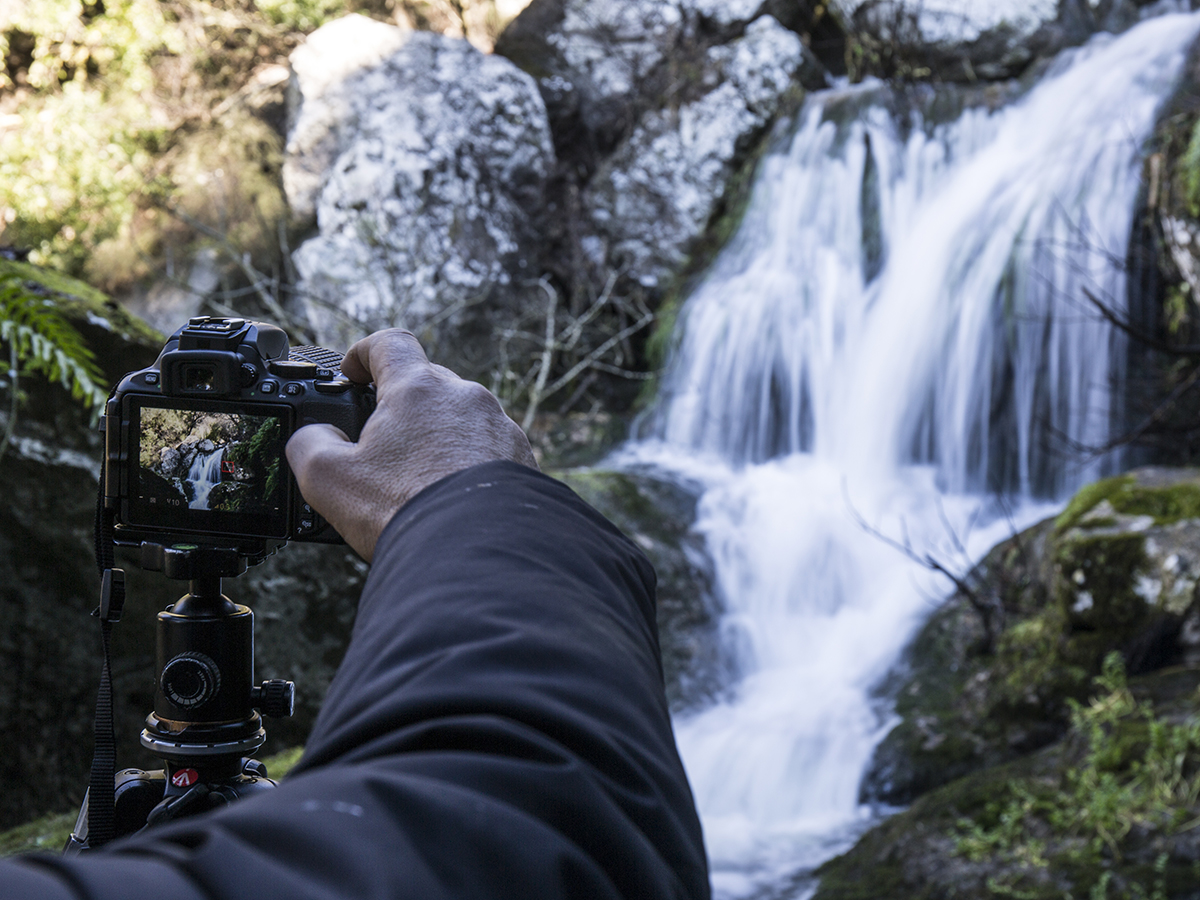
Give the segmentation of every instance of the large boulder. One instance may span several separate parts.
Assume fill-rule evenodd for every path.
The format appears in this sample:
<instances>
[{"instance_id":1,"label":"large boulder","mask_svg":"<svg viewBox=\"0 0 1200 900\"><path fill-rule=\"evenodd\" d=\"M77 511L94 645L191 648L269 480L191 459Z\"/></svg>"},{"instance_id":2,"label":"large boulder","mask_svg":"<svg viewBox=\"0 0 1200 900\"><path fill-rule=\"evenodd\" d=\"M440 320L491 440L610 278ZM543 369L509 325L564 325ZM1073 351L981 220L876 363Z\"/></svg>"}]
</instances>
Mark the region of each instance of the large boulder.
<instances>
[{"instance_id":1,"label":"large boulder","mask_svg":"<svg viewBox=\"0 0 1200 900\"><path fill-rule=\"evenodd\" d=\"M727 217L737 218L743 185L738 179L753 163L772 122L795 107L804 90L827 86L828 72L804 40L818 31L824 8L821 4L787 4L748 0L732 3L690 0L661 3L642 0L535 0L501 37L496 49L536 76L545 101L561 166L552 188L552 202L567 215L551 237L563 248L552 268L559 281L595 299L611 277L619 274L618 293L641 297L653 309L697 255L713 249L702 239ZM786 28L771 13L787 19Z\"/></svg>"},{"instance_id":2,"label":"large boulder","mask_svg":"<svg viewBox=\"0 0 1200 900\"><path fill-rule=\"evenodd\" d=\"M407 31L352 15L319 29L292 57L296 78L285 177L290 205L301 215L315 208L318 232L293 254L303 296L319 342L340 348L376 328L402 324L419 335L432 356L467 375L486 374L485 362L477 358L492 330L488 315L514 308L527 293L536 292L539 263L536 222L541 213L543 183L554 160L544 108L534 80L503 58L483 54L466 42L430 33Z\"/></svg>"},{"instance_id":3,"label":"large boulder","mask_svg":"<svg viewBox=\"0 0 1200 900\"><path fill-rule=\"evenodd\" d=\"M880 746L864 784L864 800L913 806L874 828L848 853L822 866L818 900L861 898L1126 896L1139 885L1165 898L1193 897L1200 842L1185 825L1200 812L1197 796L1200 741L1195 729L1200 659L1200 470L1145 468L1087 486L1057 515L996 546L919 633L887 688L902 720Z\"/></svg>"},{"instance_id":4,"label":"large boulder","mask_svg":"<svg viewBox=\"0 0 1200 900\"><path fill-rule=\"evenodd\" d=\"M851 76L856 80L871 75L908 81L929 79L965 83L998 81L1022 76L1033 65L1044 63L1065 47L1080 45L1097 32L1121 32L1137 23L1154 0L1012 0L1003 3L972 0L834 0L833 7L846 32L846 57Z\"/></svg>"},{"instance_id":5,"label":"large boulder","mask_svg":"<svg viewBox=\"0 0 1200 900\"><path fill-rule=\"evenodd\" d=\"M725 198L726 191L757 136L774 119L798 74L806 65L817 67L798 37L769 16L762 16L746 27L743 35L728 43L707 48L700 62L699 85L689 87L694 98L647 112L613 153L603 162L582 195L586 232L581 243L593 265L622 272L645 288L659 287L683 270Z\"/></svg>"}]
</instances>

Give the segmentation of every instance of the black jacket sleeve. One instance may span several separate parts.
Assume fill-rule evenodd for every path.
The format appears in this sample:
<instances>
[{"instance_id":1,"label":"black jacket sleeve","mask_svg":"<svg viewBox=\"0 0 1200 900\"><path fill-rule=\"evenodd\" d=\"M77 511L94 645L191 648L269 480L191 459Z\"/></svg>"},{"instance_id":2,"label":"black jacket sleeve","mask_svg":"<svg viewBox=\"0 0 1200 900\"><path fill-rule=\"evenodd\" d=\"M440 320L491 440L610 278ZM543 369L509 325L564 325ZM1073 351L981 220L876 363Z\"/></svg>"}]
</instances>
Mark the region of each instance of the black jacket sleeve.
<instances>
[{"instance_id":1,"label":"black jacket sleeve","mask_svg":"<svg viewBox=\"0 0 1200 900\"><path fill-rule=\"evenodd\" d=\"M563 485L513 463L488 463L443 479L410 502L384 530L362 598L349 651L329 691L300 765L277 789L213 813L158 828L77 860L37 857L0 865L0 897L21 897L298 898L696 898L709 896L708 878L700 828L668 719L654 621L654 572L636 547Z\"/></svg>"}]
</instances>

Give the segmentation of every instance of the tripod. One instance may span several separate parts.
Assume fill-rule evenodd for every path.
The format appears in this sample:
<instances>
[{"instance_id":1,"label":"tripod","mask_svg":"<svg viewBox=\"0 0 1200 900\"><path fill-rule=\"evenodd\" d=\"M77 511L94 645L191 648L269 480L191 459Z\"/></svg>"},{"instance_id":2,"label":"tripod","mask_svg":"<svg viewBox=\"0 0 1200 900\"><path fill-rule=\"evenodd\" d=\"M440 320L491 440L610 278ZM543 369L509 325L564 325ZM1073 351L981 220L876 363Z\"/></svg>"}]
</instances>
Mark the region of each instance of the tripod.
<instances>
[{"instance_id":1,"label":"tripod","mask_svg":"<svg viewBox=\"0 0 1200 900\"><path fill-rule=\"evenodd\" d=\"M150 771L128 768L116 773L114 781L113 836L129 835L145 827L207 810L275 786L263 763L250 757L267 739L261 716L286 717L293 713L294 683L277 679L253 685L253 612L222 594L221 577L235 577L246 569L246 559L235 549L180 545L169 548L154 544L142 544L141 568L161 571L169 578L189 581L189 593L156 616L156 670L158 674L154 706L140 735L141 745L166 763L164 769ZM64 851L68 856L92 848L89 839L93 785L84 798L77 823Z\"/></svg>"}]
</instances>

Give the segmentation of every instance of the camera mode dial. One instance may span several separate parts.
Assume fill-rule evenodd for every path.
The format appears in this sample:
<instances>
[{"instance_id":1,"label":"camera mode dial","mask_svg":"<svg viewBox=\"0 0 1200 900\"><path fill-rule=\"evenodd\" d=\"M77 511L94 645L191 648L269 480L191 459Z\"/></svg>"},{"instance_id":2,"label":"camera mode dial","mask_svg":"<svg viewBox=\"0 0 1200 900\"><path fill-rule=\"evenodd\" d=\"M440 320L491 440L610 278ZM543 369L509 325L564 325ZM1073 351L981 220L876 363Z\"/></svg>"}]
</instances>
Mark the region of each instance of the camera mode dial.
<instances>
[{"instance_id":1,"label":"camera mode dial","mask_svg":"<svg viewBox=\"0 0 1200 900\"><path fill-rule=\"evenodd\" d=\"M164 666L160 678L160 685L163 693L170 702L183 709L195 709L214 697L220 689L220 670L211 658L201 652L189 651L175 656Z\"/></svg>"}]
</instances>

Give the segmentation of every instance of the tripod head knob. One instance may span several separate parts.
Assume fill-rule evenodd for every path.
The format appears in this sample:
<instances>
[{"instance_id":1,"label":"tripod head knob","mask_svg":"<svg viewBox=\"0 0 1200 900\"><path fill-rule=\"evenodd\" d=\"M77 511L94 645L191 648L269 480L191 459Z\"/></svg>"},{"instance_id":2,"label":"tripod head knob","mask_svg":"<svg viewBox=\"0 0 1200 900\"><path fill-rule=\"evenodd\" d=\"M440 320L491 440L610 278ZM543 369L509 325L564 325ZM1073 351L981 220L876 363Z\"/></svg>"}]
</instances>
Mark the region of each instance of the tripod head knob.
<instances>
[{"instance_id":1,"label":"tripod head knob","mask_svg":"<svg viewBox=\"0 0 1200 900\"><path fill-rule=\"evenodd\" d=\"M292 681L280 679L272 679L262 682L261 686L251 689L251 705L259 709L263 715L275 718L290 717L294 710L294 697L295 687Z\"/></svg>"}]
</instances>

